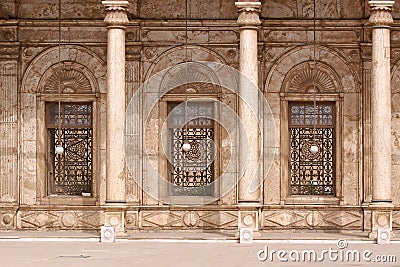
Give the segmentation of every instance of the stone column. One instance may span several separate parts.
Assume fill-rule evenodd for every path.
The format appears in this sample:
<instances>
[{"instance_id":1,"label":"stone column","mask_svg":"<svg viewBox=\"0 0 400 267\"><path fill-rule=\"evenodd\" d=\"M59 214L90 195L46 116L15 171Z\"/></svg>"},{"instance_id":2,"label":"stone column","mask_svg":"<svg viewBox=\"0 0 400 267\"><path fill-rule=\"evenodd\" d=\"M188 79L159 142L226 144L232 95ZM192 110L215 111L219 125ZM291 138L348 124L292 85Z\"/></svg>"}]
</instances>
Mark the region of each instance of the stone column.
<instances>
[{"instance_id":1,"label":"stone column","mask_svg":"<svg viewBox=\"0 0 400 267\"><path fill-rule=\"evenodd\" d=\"M237 22L240 26L240 71L243 76L240 80L239 89L239 115L243 124L243 129L240 130L239 143L239 181L238 190L239 212L239 228L252 228L257 231L258 229L258 210L260 199L260 185L258 169L259 158L261 153L260 140L260 126L258 122L258 113L259 107L258 90L254 90L258 87L258 37L258 27L261 23L259 16L261 6L261 2L249 1L240 1L235 3L238 9L239 15Z\"/></svg>"},{"instance_id":2,"label":"stone column","mask_svg":"<svg viewBox=\"0 0 400 267\"><path fill-rule=\"evenodd\" d=\"M129 22L127 15L127 11L128 1L101 1L105 8L106 14L105 20L108 30L107 61L107 93L106 124L106 204L109 206L115 206L105 213L105 224L113 226L119 231L124 230L124 213L117 208L123 206L126 201L125 181L126 177L125 152L124 140L125 118L125 32L126 26Z\"/></svg>"},{"instance_id":3,"label":"stone column","mask_svg":"<svg viewBox=\"0 0 400 267\"><path fill-rule=\"evenodd\" d=\"M371 12L369 21L372 25L372 57L371 90L372 141L372 182L373 186L372 191L372 226L371 238L375 238L377 233L377 228L391 228L391 224L392 220L391 215L392 206L391 201L391 115L390 58L390 25L393 21L391 14L392 7L395 1L369 1Z\"/></svg>"}]
</instances>

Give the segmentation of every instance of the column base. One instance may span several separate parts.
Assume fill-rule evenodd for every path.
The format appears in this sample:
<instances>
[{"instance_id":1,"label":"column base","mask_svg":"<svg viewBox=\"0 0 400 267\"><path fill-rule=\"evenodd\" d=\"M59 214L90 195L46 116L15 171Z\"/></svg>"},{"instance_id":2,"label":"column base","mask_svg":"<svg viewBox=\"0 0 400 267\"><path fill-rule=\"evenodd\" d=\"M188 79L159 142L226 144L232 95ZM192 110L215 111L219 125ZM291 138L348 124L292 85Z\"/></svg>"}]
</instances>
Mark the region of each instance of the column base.
<instances>
[{"instance_id":1,"label":"column base","mask_svg":"<svg viewBox=\"0 0 400 267\"><path fill-rule=\"evenodd\" d=\"M392 211L394 207L390 202L372 202L369 206L372 212L371 221L371 231L369 234L369 238L371 239L375 239L375 241L378 237L378 228L386 228L390 230L390 238L394 238L394 234L392 230Z\"/></svg>"},{"instance_id":2,"label":"column base","mask_svg":"<svg viewBox=\"0 0 400 267\"><path fill-rule=\"evenodd\" d=\"M104 226L110 226L114 227L115 231L117 237L124 237L126 236L125 229L125 218L126 206L124 205L113 205L111 206L105 206L103 207L104 211Z\"/></svg>"},{"instance_id":3,"label":"column base","mask_svg":"<svg viewBox=\"0 0 400 267\"><path fill-rule=\"evenodd\" d=\"M261 235L259 231L259 217L261 206L257 201L257 203L253 202L242 202L244 203L239 203L237 206L239 210L238 217L238 230L236 234L236 238L240 238L240 229L245 228L252 229L253 233L253 237L258 238L256 237L261 237Z\"/></svg>"}]
</instances>

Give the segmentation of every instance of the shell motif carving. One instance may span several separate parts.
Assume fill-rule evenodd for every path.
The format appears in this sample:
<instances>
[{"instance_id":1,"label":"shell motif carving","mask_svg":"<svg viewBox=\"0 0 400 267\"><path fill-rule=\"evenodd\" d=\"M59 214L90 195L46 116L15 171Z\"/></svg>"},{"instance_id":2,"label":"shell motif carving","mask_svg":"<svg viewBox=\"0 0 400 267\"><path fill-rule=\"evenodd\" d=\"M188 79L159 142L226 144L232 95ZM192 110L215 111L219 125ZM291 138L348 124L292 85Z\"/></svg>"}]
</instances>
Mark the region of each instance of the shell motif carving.
<instances>
[{"instance_id":1,"label":"shell motif carving","mask_svg":"<svg viewBox=\"0 0 400 267\"><path fill-rule=\"evenodd\" d=\"M289 87L289 91L301 92L305 92L312 93L314 89L313 85L315 81L316 92L335 92L335 84L331 77L325 72L318 69L314 70L310 68L304 69L295 75L291 81Z\"/></svg>"},{"instance_id":2,"label":"shell motif carving","mask_svg":"<svg viewBox=\"0 0 400 267\"><path fill-rule=\"evenodd\" d=\"M47 93L58 93L59 82L61 79L61 93L88 93L92 92L91 85L89 79L85 75L78 71L74 69L66 69L64 68L60 70L55 69L54 73L49 77L44 86L44 91Z\"/></svg>"},{"instance_id":3,"label":"shell motif carving","mask_svg":"<svg viewBox=\"0 0 400 267\"><path fill-rule=\"evenodd\" d=\"M286 76L284 82L283 88L284 92L303 93L314 93L314 83L315 85L315 93L331 93L340 92L341 90L340 80L338 78L336 73L328 66L324 64L318 63L316 64L312 62L305 62L291 69Z\"/></svg>"}]
</instances>

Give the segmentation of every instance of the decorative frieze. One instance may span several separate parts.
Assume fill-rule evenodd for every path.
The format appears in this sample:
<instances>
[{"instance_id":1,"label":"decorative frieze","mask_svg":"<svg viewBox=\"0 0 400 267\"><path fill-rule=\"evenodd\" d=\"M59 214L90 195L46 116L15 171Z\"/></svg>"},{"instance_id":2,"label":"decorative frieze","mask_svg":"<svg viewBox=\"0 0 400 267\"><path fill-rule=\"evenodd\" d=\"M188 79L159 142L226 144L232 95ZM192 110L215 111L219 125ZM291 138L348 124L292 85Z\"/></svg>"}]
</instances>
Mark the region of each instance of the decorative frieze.
<instances>
[{"instance_id":1,"label":"decorative frieze","mask_svg":"<svg viewBox=\"0 0 400 267\"><path fill-rule=\"evenodd\" d=\"M44 210L42 211L22 211L18 212L17 223L19 229L48 229L83 230L98 230L103 224L103 213L100 211L82 211L78 210L64 211L48 211Z\"/></svg>"},{"instance_id":2,"label":"decorative frieze","mask_svg":"<svg viewBox=\"0 0 400 267\"><path fill-rule=\"evenodd\" d=\"M261 225L262 229L344 229L353 229L362 230L363 224L363 214L361 210L351 210L347 211L341 210L317 209L297 210L287 208L289 209L271 210L266 210L262 212L262 216Z\"/></svg>"},{"instance_id":3,"label":"decorative frieze","mask_svg":"<svg viewBox=\"0 0 400 267\"><path fill-rule=\"evenodd\" d=\"M139 213L139 227L142 229L158 229L189 228L196 229L194 228L209 229L237 229L238 225L238 211L218 211L196 210L190 210L186 211L182 210L183 211L143 211Z\"/></svg>"}]
</instances>

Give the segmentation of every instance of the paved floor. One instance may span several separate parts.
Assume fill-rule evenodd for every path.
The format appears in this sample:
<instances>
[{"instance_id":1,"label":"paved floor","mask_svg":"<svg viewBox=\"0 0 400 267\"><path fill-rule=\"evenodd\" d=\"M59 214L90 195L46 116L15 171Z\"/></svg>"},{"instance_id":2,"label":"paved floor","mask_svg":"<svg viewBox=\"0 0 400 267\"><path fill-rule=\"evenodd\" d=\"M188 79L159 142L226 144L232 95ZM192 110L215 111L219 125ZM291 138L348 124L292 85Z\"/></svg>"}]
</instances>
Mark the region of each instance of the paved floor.
<instances>
[{"instance_id":1,"label":"paved floor","mask_svg":"<svg viewBox=\"0 0 400 267\"><path fill-rule=\"evenodd\" d=\"M253 244L239 244L235 237L235 232L187 232L183 231L141 232L132 232L122 238L118 239L116 243L99 243L99 232L69 232L11 231L9 232L0 232L0 267L18 267L23 266L38 267L69 266L76 267L83 266L88 267L95 266L101 267L134 266L153 267L174 266L206 267L283 266L400 266L400 233L395 233L397 237L390 245L376 245L374 241L369 240L367 232L353 232L331 233L314 231L263 232ZM339 245L348 244L343 247L338 248L338 240L343 240Z\"/></svg>"},{"instance_id":2,"label":"paved floor","mask_svg":"<svg viewBox=\"0 0 400 267\"><path fill-rule=\"evenodd\" d=\"M259 266L400 266L400 243L385 245L379 245L363 243L353 243L349 242L347 248L340 250L335 242L320 244L311 244L305 240L303 244L283 244L283 241L258 241L252 244L240 244L233 241L180 241L176 240L162 241L147 241L143 240L127 241L119 241L115 243L100 243L96 241L42 241L38 242L22 241L9 241L2 240L0 244L0 267L36 266L41 267L66 266L70 267L89 266L103 267L130 266L141 266L145 267L166 266L176 267L183 266L197 267L226 266L232 267ZM392 262L380 263L374 262L377 256L385 256L386 260ZM273 251L285 250L287 254L281 253L281 258L288 261L284 263L278 259L278 253ZM360 262L352 253L357 250L360 256ZM315 251L316 263L313 255L310 250ZM299 262L293 262L298 256ZM269 257L265 258L267 253Z\"/></svg>"}]
</instances>

